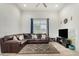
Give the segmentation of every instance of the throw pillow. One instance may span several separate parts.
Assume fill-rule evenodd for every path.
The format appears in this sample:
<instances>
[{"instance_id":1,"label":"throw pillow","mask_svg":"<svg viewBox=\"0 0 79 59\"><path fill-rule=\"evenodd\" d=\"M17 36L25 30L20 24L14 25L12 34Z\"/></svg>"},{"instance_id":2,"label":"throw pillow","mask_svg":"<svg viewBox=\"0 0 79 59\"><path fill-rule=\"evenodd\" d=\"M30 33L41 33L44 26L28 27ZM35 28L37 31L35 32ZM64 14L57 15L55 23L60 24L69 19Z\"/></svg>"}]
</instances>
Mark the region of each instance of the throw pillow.
<instances>
[{"instance_id":1,"label":"throw pillow","mask_svg":"<svg viewBox=\"0 0 79 59\"><path fill-rule=\"evenodd\" d=\"M32 39L37 39L37 36L36 35L32 35Z\"/></svg>"},{"instance_id":2,"label":"throw pillow","mask_svg":"<svg viewBox=\"0 0 79 59\"><path fill-rule=\"evenodd\" d=\"M19 38L19 40L23 40L24 39L24 35L20 35Z\"/></svg>"},{"instance_id":3,"label":"throw pillow","mask_svg":"<svg viewBox=\"0 0 79 59\"><path fill-rule=\"evenodd\" d=\"M42 39L45 39L46 37L46 35L42 35Z\"/></svg>"},{"instance_id":4,"label":"throw pillow","mask_svg":"<svg viewBox=\"0 0 79 59\"><path fill-rule=\"evenodd\" d=\"M13 36L13 40L18 40L16 36Z\"/></svg>"}]
</instances>

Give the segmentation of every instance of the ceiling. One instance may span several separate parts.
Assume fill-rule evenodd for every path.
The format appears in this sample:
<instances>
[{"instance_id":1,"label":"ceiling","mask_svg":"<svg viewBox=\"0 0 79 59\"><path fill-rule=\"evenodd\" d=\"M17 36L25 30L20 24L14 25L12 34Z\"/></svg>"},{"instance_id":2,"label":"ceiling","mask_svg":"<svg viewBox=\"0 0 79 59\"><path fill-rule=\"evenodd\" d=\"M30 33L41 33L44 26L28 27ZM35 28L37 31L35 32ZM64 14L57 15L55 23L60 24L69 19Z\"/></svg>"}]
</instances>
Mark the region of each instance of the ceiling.
<instances>
[{"instance_id":1,"label":"ceiling","mask_svg":"<svg viewBox=\"0 0 79 59\"><path fill-rule=\"evenodd\" d=\"M47 9L43 4L43 3L40 3L38 7L35 6L39 3L25 3L27 4L23 3L18 3L16 4L19 9L23 11L59 11L64 7L67 5L70 5L67 3L45 3L47 5Z\"/></svg>"}]
</instances>

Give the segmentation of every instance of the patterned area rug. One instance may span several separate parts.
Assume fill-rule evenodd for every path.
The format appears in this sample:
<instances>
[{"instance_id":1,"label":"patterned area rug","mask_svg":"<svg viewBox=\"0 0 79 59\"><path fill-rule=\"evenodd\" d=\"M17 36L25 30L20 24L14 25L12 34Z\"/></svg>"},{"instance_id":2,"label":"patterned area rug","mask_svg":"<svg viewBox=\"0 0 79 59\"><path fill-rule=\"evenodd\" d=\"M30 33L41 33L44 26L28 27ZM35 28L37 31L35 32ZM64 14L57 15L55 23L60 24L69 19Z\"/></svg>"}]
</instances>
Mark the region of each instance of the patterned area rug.
<instances>
[{"instance_id":1,"label":"patterned area rug","mask_svg":"<svg viewBox=\"0 0 79 59\"><path fill-rule=\"evenodd\" d=\"M59 52L55 47L51 46L48 44L28 44L18 53L23 54L59 54Z\"/></svg>"}]
</instances>

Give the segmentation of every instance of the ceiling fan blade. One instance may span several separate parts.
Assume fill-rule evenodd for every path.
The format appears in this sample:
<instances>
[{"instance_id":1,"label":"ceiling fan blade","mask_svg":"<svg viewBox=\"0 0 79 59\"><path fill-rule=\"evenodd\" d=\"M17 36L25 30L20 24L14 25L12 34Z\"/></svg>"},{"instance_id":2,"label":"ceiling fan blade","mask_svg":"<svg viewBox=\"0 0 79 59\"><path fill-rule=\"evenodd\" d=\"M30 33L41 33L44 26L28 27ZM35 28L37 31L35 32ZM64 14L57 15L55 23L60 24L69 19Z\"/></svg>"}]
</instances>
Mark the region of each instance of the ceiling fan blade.
<instances>
[{"instance_id":1,"label":"ceiling fan blade","mask_svg":"<svg viewBox=\"0 0 79 59\"><path fill-rule=\"evenodd\" d=\"M36 7L38 7L40 4L41 3L37 3Z\"/></svg>"},{"instance_id":2,"label":"ceiling fan blade","mask_svg":"<svg viewBox=\"0 0 79 59\"><path fill-rule=\"evenodd\" d=\"M44 2L43 4L45 8L46 7L47 9L47 6Z\"/></svg>"}]
</instances>

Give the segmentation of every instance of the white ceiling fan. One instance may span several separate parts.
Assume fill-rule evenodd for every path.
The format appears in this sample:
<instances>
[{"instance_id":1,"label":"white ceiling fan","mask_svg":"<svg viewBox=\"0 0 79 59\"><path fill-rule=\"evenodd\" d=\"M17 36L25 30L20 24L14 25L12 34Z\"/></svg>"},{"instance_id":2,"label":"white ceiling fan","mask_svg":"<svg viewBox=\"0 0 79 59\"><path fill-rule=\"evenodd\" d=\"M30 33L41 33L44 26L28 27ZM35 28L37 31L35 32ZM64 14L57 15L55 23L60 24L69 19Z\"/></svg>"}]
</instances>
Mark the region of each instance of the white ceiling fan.
<instances>
[{"instance_id":1,"label":"white ceiling fan","mask_svg":"<svg viewBox=\"0 0 79 59\"><path fill-rule=\"evenodd\" d=\"M37 7L41 4L42 4L46 9L47 7L46 3L41 3L37 3L36 7Z\"/></svg>"}]
</instances>

